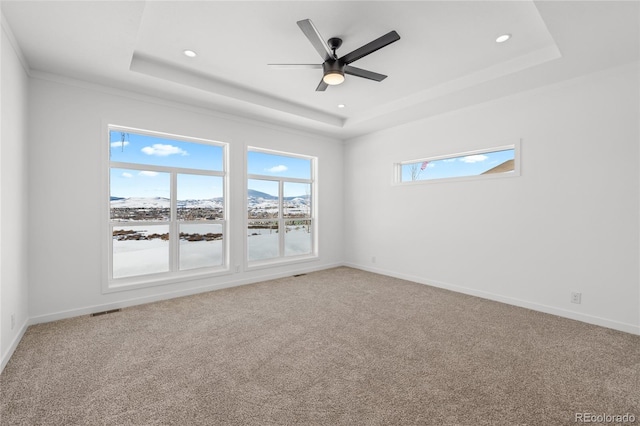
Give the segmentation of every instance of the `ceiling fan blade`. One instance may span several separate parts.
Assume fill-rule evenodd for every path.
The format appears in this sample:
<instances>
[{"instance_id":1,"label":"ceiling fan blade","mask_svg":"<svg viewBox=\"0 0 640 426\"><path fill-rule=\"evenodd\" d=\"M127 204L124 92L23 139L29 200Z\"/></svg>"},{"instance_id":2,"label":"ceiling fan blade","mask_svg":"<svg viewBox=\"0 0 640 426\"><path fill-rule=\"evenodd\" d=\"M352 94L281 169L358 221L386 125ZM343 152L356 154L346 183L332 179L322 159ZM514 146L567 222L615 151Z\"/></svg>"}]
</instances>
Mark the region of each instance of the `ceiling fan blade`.
<instances>
[{"instance_id":1,"label":"ceiling fan blade","mask_svg":"<svg viewBox=\"0 0 640 426\"><path fill-rule=\"evenodd\" d=\"M353 75L356 76L376 81L380 82L381 81L388 77L382 74L377 73L370 71L347 65L344 69L345 74Z\"/></svg>"},{"instance_id":2,"label":"ceiling fan blade","mask_svg":"<svg viewBox=\"0 0 640 426\"><path fill-rule=\"evenodd\" d=\"M321 69L323 68L322 64L267 64L270 68L277 69Z\"/></svg>"},{"instance_id":3,"label":"ceiling fan blade","mask_svg":"<svg viewBox=\"0 0 640 426\"><path fill-rule=\"evenodd\" d=\"M310 19L304 19L306 20L297 21L298 25L308 39L316 50L325 61L329 59L333 58L333 54L329 47L314 25Z\"/></svg>"},{"instance_id":4,"label":"ceiling fan blade","mask_svg":"<svg viewBox=\"0 0 640 426\"><path fill-rule=\"evenodd\" d=\"M396 31L392 31L369 43L345 55L339 59L339 62L347 65L384 47L400 39L400 37Z\"/></svg>"},{"instance_id":5,"label":"ceiling fan blade","mask_svg":"<svg viewBox=\"0 0 640 426\"><path fill-rule=\"evenodd\" d=\"M328 85L328 84L323 81L325 80L321 80L318 86L317 85L316 91L325 91L327 89Z\"/></svg>"}]
</instances>

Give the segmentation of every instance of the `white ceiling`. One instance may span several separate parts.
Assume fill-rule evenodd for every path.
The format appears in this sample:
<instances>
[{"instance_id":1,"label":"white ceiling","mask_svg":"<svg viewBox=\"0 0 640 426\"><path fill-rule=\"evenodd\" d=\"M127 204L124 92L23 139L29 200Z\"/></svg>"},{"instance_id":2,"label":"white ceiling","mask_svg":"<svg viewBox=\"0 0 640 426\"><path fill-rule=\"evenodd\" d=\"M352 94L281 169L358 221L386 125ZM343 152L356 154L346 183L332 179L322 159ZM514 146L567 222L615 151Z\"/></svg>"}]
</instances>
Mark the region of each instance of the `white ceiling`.
<instances>
[{"instance_id":1,"label":"white ceiling","mask_svg":"<svg viewBox=\"0 0 640 426\"><path fill-rule=\"evenodd\" d=\"M3 24L9 27L33 75L44 73L60 75L160 97L345 139L419 118L431 116L599 70L640 60L640 2L580 1L371 1L100 1L3 1ZM352 64L390 77L379 83L347 75L345 83L320 92L314 90L322 76L321 70L285 70L268 68L267 63L319 63L323 61L295 23L309 17L324 38L342 37L339 57L394 29L402 39ZM493 40L503 32L514 35L508 43L498 44ZM199 55L192 59L183 56L183 49L193 49Z\"/></svg>"}]
</instances>

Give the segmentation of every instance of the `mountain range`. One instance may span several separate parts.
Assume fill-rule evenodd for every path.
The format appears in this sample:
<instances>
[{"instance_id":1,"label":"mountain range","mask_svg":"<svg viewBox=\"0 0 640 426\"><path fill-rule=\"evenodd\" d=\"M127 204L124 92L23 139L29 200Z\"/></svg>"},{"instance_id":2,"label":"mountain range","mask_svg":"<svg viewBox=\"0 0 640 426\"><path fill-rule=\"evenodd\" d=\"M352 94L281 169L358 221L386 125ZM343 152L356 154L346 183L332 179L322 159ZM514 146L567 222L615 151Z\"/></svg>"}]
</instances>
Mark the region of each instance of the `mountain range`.
<instances>
[{"instance_id":1,"label":"mountain range","mask_svg":"<svg viewBox=\"0 0 640 426\"><path fill-rule=\"evenodd\" d=\"M162 197L124 197L110 196L111 208L170 208L170 199ZM219 208L223 206L223 197L217 197L210 199L188 200L177 200L178 208ZM256 190L248 189L248 202L249 206L257 205L265 203L278 201L278 197ZM309 196L298 196L284 197L284 200L289 202L289 204L304 205L308 205Z\"/></svg>"}]
</instances>

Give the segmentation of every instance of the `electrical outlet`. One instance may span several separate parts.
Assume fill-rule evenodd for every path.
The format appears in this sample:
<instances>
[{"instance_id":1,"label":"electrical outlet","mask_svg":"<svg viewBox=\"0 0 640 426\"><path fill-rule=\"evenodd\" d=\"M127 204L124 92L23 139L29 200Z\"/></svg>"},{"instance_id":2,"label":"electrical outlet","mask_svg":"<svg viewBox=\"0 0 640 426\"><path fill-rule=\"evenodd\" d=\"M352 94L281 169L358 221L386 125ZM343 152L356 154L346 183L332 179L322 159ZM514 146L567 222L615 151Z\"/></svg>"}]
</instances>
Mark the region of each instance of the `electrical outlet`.
<instances>
[{"instance_id":1,"label":"electrical outlet","mask_svg":"<svg viewBox=\"0 0 640 426\"><path fill-rule=\"evenodd\" d=\"M577 304L581 304L581 293L579 292L572 292L571 295L571 303Z\"/></svg>"},{"instance_id":2,"label":"electrical outlet","mask_svg":"<svg viewBox=\"0 0 640 426\"><path fill-rule=\"evenodd\" d=\"M372 256L371 261L372 263L376 263L376 257L374 256Z\"/></svg>"},{"instance_id":3,"label":"electrical outlet","mask_svg":"<svg viewBox=\"0 0 640 426\"><path fill-rule=\"evenodd\" d=\"M11 330L13 330L15 326L15 314L12 314L11 317Z\"/></svg>"},{"instance_id":4,"label":"electrical outlet","mask_svg":"<svg viewBox=\"0 0 640 426\"><path fill-rule=\"evenodd\" d=\"M240 267L241 269L240 265L236 265L235 268L235 272L238 273L240 272Z\"/></svg>"}]
</instances>

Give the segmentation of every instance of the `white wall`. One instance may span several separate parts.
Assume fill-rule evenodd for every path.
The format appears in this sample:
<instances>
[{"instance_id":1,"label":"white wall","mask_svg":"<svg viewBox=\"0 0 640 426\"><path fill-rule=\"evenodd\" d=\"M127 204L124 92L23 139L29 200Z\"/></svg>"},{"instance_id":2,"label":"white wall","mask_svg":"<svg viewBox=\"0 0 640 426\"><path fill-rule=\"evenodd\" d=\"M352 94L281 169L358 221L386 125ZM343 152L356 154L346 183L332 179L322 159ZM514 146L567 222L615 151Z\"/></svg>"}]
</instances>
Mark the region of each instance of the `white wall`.
<instances>
[{"instance_id":1,"label":"white wall","mask_svg":"<svg viewBox=\"0 0 640 426\"><path fill-rule=\"evenodd\" d=\"M580 78L445 115L415 122L345 142L346 261L350 265L623 330L640 334L639 257L639 68L636 64ZM516 139L522 139L522 176L513 178L398 186L392 186L392 162L501 145ZM570 292L582 292L582 305L570 304Z\"/></svg>"},{"instance_id":2,"label":"white wall","mask_svg":"<svg viewBox=\"0 0 640 426\"><path fill-rule=\"evenodd\" d=\"M30 81L30 149L29 153L30 181L29 189L30 305L32 322L44 321L185 294L339 265L342 261L342 169L343 147L340 141L282 129L265 124L215 115L207 111L140 96L130 96L109 89L41 76ZM103 146L107 123L230 142L231 248L231 267L243 264L244 222L244 152L247 145L318 156L319 236L319 259L309 262L231 274L219 277L106 294L101 294L101 280L106 272L102 270L104 227L103 173L106 166Z\"/></svg>"},{"instance_id":3,"label":"white wall","mask_svg":"<svg viewBox=\"0 0 640 426\"><path fill-rule=\"evenodd\" d=\"M3 367L28 324L324 268L345 263L350 265L640 334L639 251L639 65L619 68L354 139L346 143L164 101L42 75L29 79L2 33L0 181L2 200L0 207L0 353ZM242 263L244 232L243 225L244 149L248 145L319 156L320 259L310 262L231 274L215 278L102 295L103 177L102 143L105 123L110 123L230 142L232 214L232 266ZM392 186L392 162L497 145L522 138L522 177L406 186ZM571 291L583 292L582 305L569 304ZM10 314L16 315L16 326L11 330Z\"/></svg>"},{"instance_id":4,"label":"white wall","mask_svg":"<svg viewBox=\"0 0 640 426\"><path fill-rule=\"evenodd\" d=\"M1 31L1 80L0 84L1 96L0 174L0 192L1 196L0 213L0 371L9 359L26 328L29 315L28 306L27 227L27 109L28 77L10 41L10 36L3 27ZM15 319L12 325L11 316Z\"/></svg>"}]
</instances>

